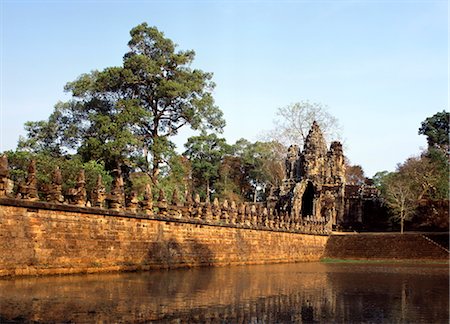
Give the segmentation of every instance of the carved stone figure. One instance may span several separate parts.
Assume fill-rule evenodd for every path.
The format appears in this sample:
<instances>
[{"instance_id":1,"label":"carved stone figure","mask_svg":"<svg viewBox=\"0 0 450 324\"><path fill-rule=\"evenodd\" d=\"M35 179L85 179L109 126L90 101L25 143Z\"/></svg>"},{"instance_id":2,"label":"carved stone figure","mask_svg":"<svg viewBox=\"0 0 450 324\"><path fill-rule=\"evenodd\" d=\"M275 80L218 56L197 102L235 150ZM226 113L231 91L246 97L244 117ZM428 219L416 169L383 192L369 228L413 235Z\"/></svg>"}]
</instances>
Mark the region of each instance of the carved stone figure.
<instances>
[{"instance_id":1,"label":"carved stone figure","mask_svg":"<svg viewBox=\"0 0 450 324\"><path fill-rule=\"evenodd\" d=\"M251 225L256 227L258 225L257 218L257 210L255 205L253 203L250 207L250 223Z\"/></svg>"},{"instance_id":2,"label":"carved stone figure","mask_svg":"<svg viewBox=\"0 0 450 324\"><path fill-rule=\"evenodd\" d=\"M244 202L239 205L237 219L237 224L244 225L246 209Z\"/></svg>"},{"instance_id":3,"label":"carved stone figure","mask_svg":"<svg viewBox=\"0 0 450 324\"><path fill-rule=\"evenodd\" d=\"M181 205L181 203L179 197L179 193L177 188L174 188L172 195L172 198L171 203L173 206L180 207Z\"/></svg>"},{"instance_id":4,"label":"carved stone figure","mask_svg":"<svg viewBox=\"0 0 450 324\"><path fill-rule=\"evenodd\" d=\"M148 183L146 183L144 198L141 203L141 207L143 211L146 215L153 215L153 197L151 185Z\"/></svg>"},{"instance_id":5,"label":"carved stone figure","mask_svg":"<svg viewBox=\"0 0 450 324\"><path fill-rule=\"evenodd\" d=\"M6 155L2 155L1 157L0 155L0 197L5 197L7 194L9 182L9 173L7 156Z\"/></svg>"},{"instance_id":6,"label":"carved stone figure","mask_svg":"<svg viewBox=\"0 0 450 324\"><path fill-rule=\"evenodd\" d=\"M116 210L120 210L124 205L124 197L123 180L120 169L119 167L118 169L114 170L114 176L112 185L110 193L107 197L106 200L110 209Z\"/></svg>"},{"instance_id":7,"label":"carved stone figure","mask_svg":"<svg viewBox=\"0 0 450 324\"><path fill-rule=\"evenodd\" d=\"M59 167L60 166L56 166L53 173L52 180L47 198L48 201L52 203L60 203L64 202L64 197L62 194L62 178L61 171Z\"/></svg>"},{"instance_id":8,"label":"carved stone figure","mask_svg":"<svg viewBox=\"0 0 450 324\"><path fill-rule=\"evenodd\" d=\"M167 215L167 210L168 206L164 191L162 188L159 190L158 201L157 206L161 215Z\"/></svg>"},{"instance_id":9,"label":"carved stone figure","mask_svg":"<svg viewBox=\"0 0 450 324\"><path fill-rule=\"evenodd\" d=\"M215 197L213 201L212 208L212 215L214 220L220 220L221 216L221 209L219 203L219 201L217 197Z\"/></svg>"},{"instance_id":10,"label":"carved stone figure","mask_svg":"<svg viewBox=\"0 0 450 324\"><path fill-rule=\"evenodd\" d=\"M137 194L135 191L131 191L131 192L128 198L127 205L127 210L131 212L136 213L138 209L138 202Z\"/></svg>"},{"instance_id":11,"label":"carved stone figure","mask_svg":"<svg viewBox=\"0 0 450 324\"><path fill-rule=\"evenodd\" d=\"M252 224L252 210L251 206L247 204L246 206L245 204L245 213L244 224L248 226L251 226Z\"/></svg>"},{"instance_id":12,"label":"carved stone figure","mask_svg":"<svg viewBox=\"0 0 450 324\"><path fill-rule=\"evenodd\" d=\"M102 176L99 174L97 178L96 184L91 194L91 201L92 207L94 207L103 208L106 197L106 189L104 185L103 186Z\"/></svg>"},{"instance_id":13,"label":"carved stone figure","mask_svg":"<svg viewBox=\"0 0 450 324\"><path fill-rule=\"evenodd\" d=\"M293 179L297 178L298 150L298 146L296 145L292 145L288 148L287 157L285 162L286 170L286 178L289 179Z\"/></svg>"},{"instance_id":14,"label":"carved stone figure","mask_svg":"<svg viewBox=\"0 0 450 324\"><path fill-rule=\"evenodd\" d=\"M238 215L238 211L237 206L235 201L232 201L230 205L228 214L229 216L229 221L231 224L235 224L239 221L237 219Z\"/></svg>"},{"instance_id":15,"label":"carved stone figure","mask_svg":"<svg viewBox=\"0 0 450 324\"><path fill-rule=\"evenodd\" d=\"M188 191L186 191L185 198L185 202L184 206L190 208L192 207L193 203L193 201L191 193Z\"/></svg>"},{"instance_id":16,"label":"carved stone figure","mask_svg":"<svg viewBox=\"0 0 450 324\"><path fill-rule=\"evenodd\" d=\"M223 204L222 205L220 218L223 222L228 223L230 220L229 211L230 213L230 208L227 200L224 200Z\"/></svg>"},{"instance_id":17,"label":"carved stone figure","mask_svg":"<svg viewBox=\"0 0 450 324\"><path fill-rule=\"evenodd\" d=\"M334 195L330 192L332 191L327 190L324 195L322 199L322 217L326 220L335 220L335 203L336 199Z\"/></svg>"},{"instance_id":18,"label":"carved stone figure","mask_svg":"<svg viewBox=\"0 0 450 324\"><path fill-rule=\"evenodd\" d=\"M35 160L31 160L29 165L28 167L28 171L26 181L21 183L19 186L19 197L25 199L33 201L39 200L37 187L36 168L36 162Z\"/></svg>"},{"instance_id":19,"label":"carved stone figure","mask_svg":"<svg viewBox=\"0 0 450 324\"><path fill-rule=\"evenodd\" d=\"M77 182L74 188L69 189L67 195L70 203L81 207L85 207L87 202L87 193L85 187L85 173L83 169L81 169L77 177Z\"/></svg>"},{"instance_id":20,"label":"carved stone figure","mask_svg":"<svg viewBox=\"0 0 450 324\"><path fill-rule=\"evenodd\" d=\"M202 209L200 197L198 193L194 195L193 210L193 214L194 218L200 219L202 216Z\"/></svg>"},{"instance_id":21,"label":"carved stone figure","mask_svg":"<svg viewBox=\"0 0 450 324\"><path fill-rule=\"evenodd\" d=\"M267 208L265 206L262 211L261 224L262 226L267 227L269 226L268 213L269 213Z\"/></svg>"},{"instance_id":22,"label":"carved stone figure","mask_svg":"<svg viewBox=\"0 0 450 324\"><path fill-rule=\"evenodd\" d=\"M208 221L212 219L213 215L212 216L212 211L211 204L207 196L205 203L203 204L202 215L202 219Z\"/></svg>"}]
</instances>

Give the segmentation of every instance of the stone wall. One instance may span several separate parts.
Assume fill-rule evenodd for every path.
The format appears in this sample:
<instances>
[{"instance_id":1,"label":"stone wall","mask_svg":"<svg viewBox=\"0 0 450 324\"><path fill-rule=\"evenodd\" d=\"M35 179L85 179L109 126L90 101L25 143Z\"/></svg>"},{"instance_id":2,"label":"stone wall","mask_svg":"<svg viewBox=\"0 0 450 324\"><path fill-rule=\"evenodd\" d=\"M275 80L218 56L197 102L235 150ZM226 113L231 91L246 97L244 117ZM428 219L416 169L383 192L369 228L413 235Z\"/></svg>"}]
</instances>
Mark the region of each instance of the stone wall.
<instances>
[{"instance_id":1,"label":"stone wall","mask_svg":"<svg viewBox=\"0 0 450 324\"><path fill-rule=\"evenodd\" d=\"M448 260L448 250L420 234L354 234L342 235L306 234L287 227L267 227L260 223L228 223L223 221L175 216L171 213L150 215L117 210L69 205L10 198L0 198L0 276L22 275L88 273L111 271L124 271L203 266L211 266L318 261L322 258L357 259L438 260Z\"/></svg>"},{"instance_id":2,"label":"stone wall","mask_svg":"<svg viewBox=\"0 0 450 324\"><path fill-rule=\"evenodd\" d=\"M305 219L297 215L291 215L287 210L277 210L273 208L267 208L266 204L242 202L238 204L234 201L229 202L225 200L220 202L216 196L211 204L209 196L202 202L198 193L193 196L187 189L183 202L180 198L177 190L173 191L171 199L167 200L165 191L161 187L155 201L150 183L147 183L143 197L139 198L137 192L132 189L127 195L120 169L113 170L114 177L111 188L108 193L99 174L95 186L89 194L86 185L85 171L80 169L75 186L63 192L62 187L63 181L61 171L57 165L52 175L51 184L38 186L36 160L31 160L28 167L26 179L16 184L9 178L9 171L7 156L3 154L0 158L0 198L11 199L12 203L21 205L20 201L31 202L44 201L50 204L41 204L36 208L57 209L67 210L66 205L71 210L78 207L83 208L95 207L94 213L100 214L113 212L126 213L133 215L145 215L151 217L157 215L163 220L172 219L210 225L226 225L231 227L286 231L296 233L319 234L327 234L331 233L332 224L330 220L322 219Z\"/></svg>"},{"instance_id":3,"label":"stone wall","mask_svg":"<svg viewBox=\"0 0 450 324\"><path fill-rule=\"evenodd\" d=\"M311 261L318 261L322 255L328 236L302 234L283 227L271 228L249 224L240 224L216 223L201 219L187 218L156 214L150 215L105 209L0 197L0 276L15 275L56 274L163 268L189 267L193 266L272 263Z\"/></svg>"}]
</instances>

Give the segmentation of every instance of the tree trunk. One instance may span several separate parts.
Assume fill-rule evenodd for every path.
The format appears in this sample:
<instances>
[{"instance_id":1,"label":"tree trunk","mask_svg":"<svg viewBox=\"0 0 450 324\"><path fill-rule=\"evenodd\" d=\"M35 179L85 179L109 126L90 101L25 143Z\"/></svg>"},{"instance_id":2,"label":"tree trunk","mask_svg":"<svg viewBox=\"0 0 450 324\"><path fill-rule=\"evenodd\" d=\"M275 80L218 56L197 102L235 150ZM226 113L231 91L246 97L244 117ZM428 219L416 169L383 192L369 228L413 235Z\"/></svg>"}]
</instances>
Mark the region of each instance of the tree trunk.
<instances>
[{"instance_id":1,"label":"tree trunk","mask_svg":"<svg viewBox=\"0 0 450 324\"><path fill-rule=\"evenodd\" d=\"M157 186L159 181L158 182L158 178L160 171L159 166L161 162L161 158L159 153L157 153L157 149L155 146L155 142L157 143L159 139L157 128L155 127L156 128L152 131L153 143L151 147L150 146L150 151L152 155L153 163L151 173L151 179L154 185Z\"/></svg>"},{"instance_id":2,"label":"tree trunk","mask_svg":"<svg viewBox=\"0 0 450 324\"><path fill-rule=\"evenodd\" d=\"M402 210L400 216L401 233L402 235L404 231L404 213Z\"/></svg>"},{"instance_id":3,"label":"tree trunk","mask_svg":"<svg viewBox=\"0 0 450 324\"><path fill-rule=\"evenodd\" d=\"M206 195L205 199L206 197L205 201L208 202L210 201L210 197L209 194L210 190L210 186L209 179L206 179Z\"/></svg>"},{"instance_id":4,"label":"tree trunk","mask_svg":"<svg viewBox=\"0 0 450 324\"><path fill-rule=\"evenodd\" d=\"M157 186L159 181L158 182L158 177L160 172L159 165L159 163L154 161L154 166L153 164L151 175L151 179L154 185Z\"/></svg>"}]
</instances>

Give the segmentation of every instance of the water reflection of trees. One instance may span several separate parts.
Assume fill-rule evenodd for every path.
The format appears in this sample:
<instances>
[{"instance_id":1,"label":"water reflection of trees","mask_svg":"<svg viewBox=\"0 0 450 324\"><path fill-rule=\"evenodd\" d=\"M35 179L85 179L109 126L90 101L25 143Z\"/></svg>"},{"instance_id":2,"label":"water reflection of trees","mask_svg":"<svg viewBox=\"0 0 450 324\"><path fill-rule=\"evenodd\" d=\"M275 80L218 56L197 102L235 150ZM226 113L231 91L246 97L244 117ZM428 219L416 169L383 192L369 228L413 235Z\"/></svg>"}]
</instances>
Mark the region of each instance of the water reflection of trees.
<instances>
[{"instance_id":1,"label":"water reflection of trees","mask_svg":"<svg viewBox=\"0 0 450 324\"><path fill-rule=\"evenodd\" d=\"M448 275L445 269L437 272L433 269L419 273L393 267L392 271L365 267L339 267L313 263L302 264L173 270L139 273L20 279L0 282L0 321L25 322L29 321L42 322L149 322L214 323L219 322L236 323L275 322L279 323L346 322L439 322L448 317Z\"/></svg>"},{"instance_id":2,"label":"water reflection of trees","mask_svg":"<svg viewBox=\"0 0 450 324\"><path fill-rule=\"evenodd\" d=\"M379 266L372 265L372 267L362 266L351 266L353 272L349 276L348 267L342 267L342 271L335 271L327 273L328 281L335 294L333 312L335 317L358 322L391 322L400 323L404 322L423 323L438 323L448 317L449 301L449 278L443 267L439 270L424 266L413 267Z\"/></svg>"}]
</instances>

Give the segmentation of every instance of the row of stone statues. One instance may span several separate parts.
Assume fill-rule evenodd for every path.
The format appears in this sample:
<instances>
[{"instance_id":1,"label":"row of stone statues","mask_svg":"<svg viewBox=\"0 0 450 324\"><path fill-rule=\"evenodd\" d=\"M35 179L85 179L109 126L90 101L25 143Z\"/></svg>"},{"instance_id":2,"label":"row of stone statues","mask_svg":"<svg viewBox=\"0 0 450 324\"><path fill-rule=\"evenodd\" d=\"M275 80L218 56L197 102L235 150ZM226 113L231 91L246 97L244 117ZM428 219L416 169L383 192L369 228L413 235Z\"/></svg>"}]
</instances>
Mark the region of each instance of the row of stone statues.
<instances>
[{"instance_id":1,"label":"row of stone statues","mask_svg":"<svg viewBox=\"0 0 450 324\"><path fill-rule=\"evenodd\" d=\"M211 203L208 198L203 203L198 195L186 194L182 203L177 188L173 192L170 201L166 198L164 190L160 189L155 203L150 184L146 186L143 199L139 200L136 192L125 195L123 180L119 170L115 170L113 181L110 192L107 192L100 175L98 176L96 184L91 193L89 201L85 186L86 182L84 170L79 171L75 187L69 189L64 196L62 192L62 185L63 181L59 167L56 167L52 176L52 180L45 193L46 202L57 204L65 203L81 207L107 208L111 210L137 214L144 214L149 216L190 220L198 222L234 226L241 226L253 228L292 231L310 233L328 233L331 229L326 221L320 220L303 219L298 215L292 215L267 207L262 204L256 204L229 202L225 200L221 202L216 198ZM13 198L34 201L39 200L36 172L36 161L31 161L29 165L26 180L19 184L17 193ZM8 162L5 155L0 160L0 197L7 197L12 195L8 193Z\"/></svg>"}]
</instances>

